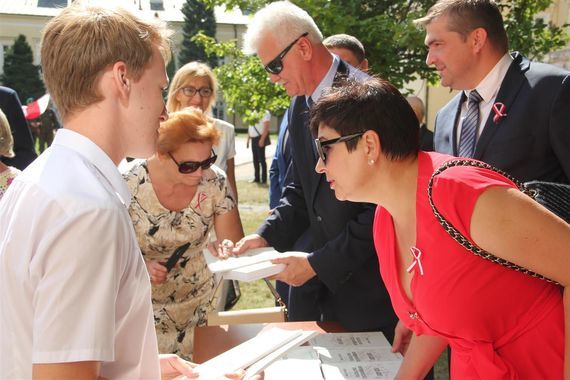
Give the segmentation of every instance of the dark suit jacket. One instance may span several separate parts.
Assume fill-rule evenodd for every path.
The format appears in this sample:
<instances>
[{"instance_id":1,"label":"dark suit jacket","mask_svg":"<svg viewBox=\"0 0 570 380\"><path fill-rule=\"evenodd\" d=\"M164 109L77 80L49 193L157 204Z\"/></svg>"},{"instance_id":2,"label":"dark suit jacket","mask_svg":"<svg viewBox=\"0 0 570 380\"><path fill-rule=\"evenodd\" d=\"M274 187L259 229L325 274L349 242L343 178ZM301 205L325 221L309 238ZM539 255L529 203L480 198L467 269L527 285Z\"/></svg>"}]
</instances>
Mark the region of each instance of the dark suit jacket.
<instances>
[{"instance_id":1,"label":"dark suit jacket","mask_svg":"<svg viewBox=\"0 0 570 380\"><path fill-rule=\"evenodd\" d=\"M420 125L419 137L420 149L420 150L427 151L433 151L434 149L434 133L428 129L426 124L425 123Z\"/></svg>"},{"instance_id":2,"label":"dark suit jacket","mask_svg":"<svg viewBox=\"0 0 570 380\"><path fill-rule=\"evenodd\" d=\"M295 241L309 228L314 250L310 253L309 261L319 280L323 285L317 300L324 320L338 320L348 331L385 329L389 334L397 321L391 306L390 300L379 274L379 266L373 243L372 228L375 207L369 204L338 201L326 181L325 177L315 172L316 158L313 147L313 140L307 125L307 109L305 96L294 98L289 113L289 129L293 160L293 182L286 187L279 205L274 212L259 229L258 233L279 251L291 250Z\"/></svg>"},{"instance_id":3,"label":"dark suit jacket","mask_svg":"<svg viewBox=\"0 0 570 380\"><path fill-rule=\"evenodd\" d=\"M554 66L540 63L532 62L515 52L513 61L501 85L495 101L504 103L507 116L502 118L496 124L493 120L494 114L492 110L477 143L474 158L486 162L507 172L522 181L540 180L564 183L570 183L570 72ZM457 155L456 137L458 120L463 96L463 91L453 99L437 113L435 127L435 151L443 153Z\"/></svg>"},{"instance_id":4,"label":"dark suit jacket","mask_svg":"<svg viewBox=\"0 0 570 380\"><path fill-rule=\"evenodd\" d=\"M11 127L14 143L14 149L15 157L11 158L2 157L2 161L7 165L15 167L21 170L25 169L37 156L34 147L34 142L23 112L20 101L16 92L9 88L0 86L0 108L5 114Z\"/></svg>"},{"instance_id":5,"label":"dark suit jacket","mask_svg":"<svg viewBox=\"0 0 570 380\"><path fill-rule=\"evenodd\" d=\"M269 188L269 206L271 210L279 204L284 187L291 181L291 174L289 169L292 161L291 150L287 131L288 129L288 112L285 112L280 127L276 149L269 172L270 185Z\"/></svg>"}]
</instances>

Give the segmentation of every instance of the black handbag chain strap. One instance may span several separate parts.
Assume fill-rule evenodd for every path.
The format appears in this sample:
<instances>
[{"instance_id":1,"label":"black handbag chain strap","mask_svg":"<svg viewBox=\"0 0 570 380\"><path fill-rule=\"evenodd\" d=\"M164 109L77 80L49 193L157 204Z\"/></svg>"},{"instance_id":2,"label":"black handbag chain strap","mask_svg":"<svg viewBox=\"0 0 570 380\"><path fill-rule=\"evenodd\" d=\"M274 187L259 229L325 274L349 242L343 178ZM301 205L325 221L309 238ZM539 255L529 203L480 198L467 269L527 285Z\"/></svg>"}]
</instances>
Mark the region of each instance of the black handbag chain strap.
<instances>
[{"instance_id":1,"label":"black handbag chain strap","mask_svg":"<svg viewBox=\"0 0 570 380\"><path fill-rule=\"evenodd\" d=\"M435 177L447 169L452 167L461 166L471 166L490 170L499 173L514 183L520 191L528 195L534 199L535 192L527 189L523 184L508 174L490 165L483 162L465 159L457 159L445 162L439 168L435 170L430 179L428 185L428 196L430 205L437 220L447 233L459 244L474 254L482 258L511 269L551 283L558 284L558 283L548 278L502 258L495 256L472 243L464 236L439 212L434 203L432 197L433 184Z\"/></svg>"}]
</instances>

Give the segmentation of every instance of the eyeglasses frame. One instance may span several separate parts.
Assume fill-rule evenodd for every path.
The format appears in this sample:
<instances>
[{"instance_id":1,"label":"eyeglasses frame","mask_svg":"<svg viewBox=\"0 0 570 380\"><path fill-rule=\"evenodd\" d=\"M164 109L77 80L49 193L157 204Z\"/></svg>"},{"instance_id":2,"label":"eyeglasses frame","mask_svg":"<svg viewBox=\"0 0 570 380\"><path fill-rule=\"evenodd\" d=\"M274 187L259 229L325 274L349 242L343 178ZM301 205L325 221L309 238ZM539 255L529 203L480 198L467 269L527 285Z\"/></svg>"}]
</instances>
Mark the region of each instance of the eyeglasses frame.
<instances>
[{"instance_id":1,"label":"eyeglasses frame","mask_svg":"<svg viewBox=\"0 0 570 380\"><path fill-rule=\"evenodd\" d=\"M323 164L326 164L326 155L322 148L326 146L337 144L339 143L352 141L354 139L362 136L366 131L362 131L357 133L344 136L341 136L337 138L326 140L322 140L318 139L318 138L314 140L318 157L322 160Z\"/></svg>"},{"instance_id":2,"label":"eyeglasses frame","mask_svg":"<svg viewBox=\"0 0 570 380\"><path fill-rule=\"evenodd\" d=\"M212 155L208 159L201 161L184 161L179 163L173 156L171 152L168 152L168 154L175 164L177 165L179 173L184 174L190 174L196 172L200 167L202 170L206 170L210 168L214 164L217 159L217 155L212 148L211 153ZM181 168L186 165L190 166L192 170L186 171Z\"/></svg>"},{"instance_id":3,"label":"eyeglasses frame","mask_svg":"<svg viewBox=\"0 0 570 380\"><path fill-rule=\"evenodd\" d=\"M201 98L209 98L211 97L213 93L213 89L212 88L208 86L204 87L196 88L193 86L183 86L185 87L181 87L178 91L182 91L183 94L188 97L191 98L195 96L197 92ZM194 89L194 93L191 95L186 94L185 89ZM206 96L202 94L202 91L206 89L210 91L210 94Z\"/></svg>"},{"instance_id":4,"label":"eyeglasses frame","mask_svg":"<svg viewBox=\"0 0 570 380\"><path fill-rule=\"evenodd\" d=\"M282 71L284 67L283 63L283 59L290 49L302 38L308 36L309 32L305 32L297 38L284 49L273 59L265 65L264 64L264 69L269 73L274 75L278 75ZM280 69L276 70L269 67L277 63L278 61Z\"/></svg>"}]
</instances>

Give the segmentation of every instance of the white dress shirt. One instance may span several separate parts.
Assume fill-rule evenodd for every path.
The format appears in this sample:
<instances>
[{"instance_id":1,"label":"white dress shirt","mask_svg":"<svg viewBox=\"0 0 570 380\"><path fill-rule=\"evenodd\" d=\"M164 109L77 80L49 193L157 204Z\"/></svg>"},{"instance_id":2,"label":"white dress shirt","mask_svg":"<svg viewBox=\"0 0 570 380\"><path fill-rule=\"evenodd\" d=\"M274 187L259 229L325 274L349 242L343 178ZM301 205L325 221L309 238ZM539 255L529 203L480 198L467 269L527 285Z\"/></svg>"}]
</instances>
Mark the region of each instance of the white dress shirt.
<instances>
[{"instance_id":1,"label":"white dress shirt","mask_svg":"<svg viewBox=\"0 0 570 380\"><path fill-rule=\"evenodd\" d=\"M512 62L512 57L507 53L500 59L494 67L478 85L473 89L464 92L467 100L471 91L476 90L482 98L482 100L479 104L480 113L479 114L479 123L477 131L477 136L480 136L484 128L491 111L497 95L504 78ZM459 140L461 133L461 128L463 121L467 114L468 106L469 101L465 100L461 107L461 115L457 131L457 139L456 143L459 144Z\"/></svg>"},{"instance_id":2,"label":"white dress shirt","mask_svg":"<svg viewBox=\"0 0 570 380\"><path fill-rule=\"evenodd\" d=\"M157 343L154 327L149 277L137 243L127 209L131 199L127 187L111 159L96 145L84 136L63 128L58 132L52 145L14 181L0 203L0 327L0 377L15 379L32 378L32 363L63 363L81 361L101 361L100 376L111 379L160 379Z\"/></svg>"}]
</instances>

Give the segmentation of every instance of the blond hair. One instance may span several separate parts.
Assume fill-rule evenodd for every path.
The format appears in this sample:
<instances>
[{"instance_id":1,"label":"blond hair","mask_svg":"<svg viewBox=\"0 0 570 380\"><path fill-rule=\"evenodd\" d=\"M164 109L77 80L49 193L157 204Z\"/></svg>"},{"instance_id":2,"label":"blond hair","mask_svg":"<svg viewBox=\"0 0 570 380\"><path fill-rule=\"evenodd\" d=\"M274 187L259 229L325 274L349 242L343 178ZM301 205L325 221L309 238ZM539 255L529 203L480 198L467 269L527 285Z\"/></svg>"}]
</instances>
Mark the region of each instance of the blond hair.
<instances>
[{"instance_id":1,"label":"blond hair","mask_svg":"<svg viewBox=\"0 0 570 380\"><path fill-rule=\"evenodd\" d=\"M98 78L106 67L120 61L125 63L134 81L138 80L152 57L154 46L158 47L166 62L170 59L170 44L168 38L171 33L161 23L143 21L124 9L111 9L94 6L87 7L76 4L66 8L48 23L42 34L41 53L42 72L46 86L63 119L72 114L102 100L103 96L97 89Z\"/></svg>"},{"instance_id":2,"label":"blond hair","mask_svg":"<svg viewBox=\"0 0 570 380\"><path fill-rule=\"evenodd\" d=\"M197 61L193 61L182 66L175 74L172 80L169 88L166 107L167 107L168 112L174 112L183 108L179 101L176 98L176 94L190 79L197 78L207 78L209 82L212 93L208 107L208 111L216 101L217 91L217 80L211 68L207 64Z\"/></svg>"},{"instance_id":3,"label":"blond hair","mask_svg":"<svg viewBox=\"0 0 570 380\"><path fill-rule=\"evenodd\" d=\"M13 146L13 139L10 125L5 114L0 109L0 156L7 157L14 157Z\"/></svg>"},{"instance_id":4,"label":"blond hair","mask_svg":"<svg viewBox=\"0 0 570 380\"><path fill-rule=\"evenodd\" d=\"M171 113L166 121L162 122L158 132L157 153L165 155L177 149L182 145L189 142L208 142L215 146L218 143L221 133L208 118L202 110L193 107L189 107L182 110Z\"/></svg>"}]
</instances>

